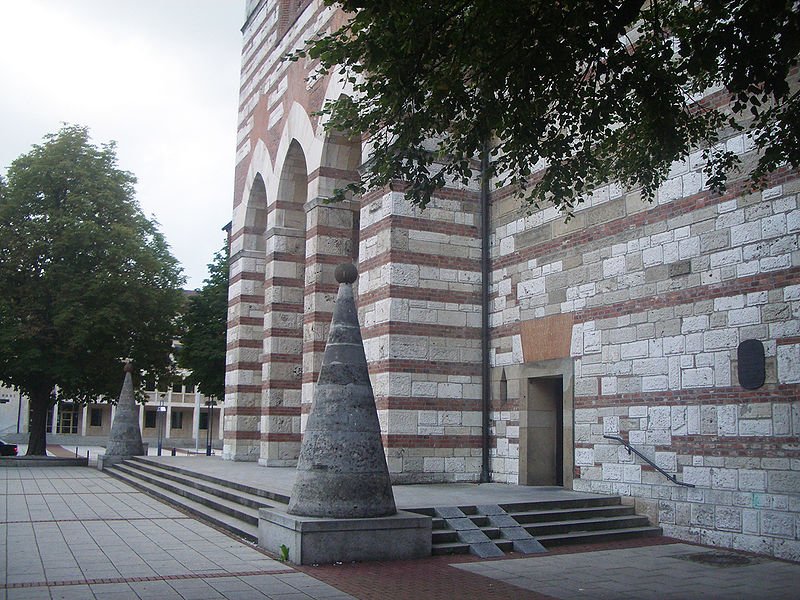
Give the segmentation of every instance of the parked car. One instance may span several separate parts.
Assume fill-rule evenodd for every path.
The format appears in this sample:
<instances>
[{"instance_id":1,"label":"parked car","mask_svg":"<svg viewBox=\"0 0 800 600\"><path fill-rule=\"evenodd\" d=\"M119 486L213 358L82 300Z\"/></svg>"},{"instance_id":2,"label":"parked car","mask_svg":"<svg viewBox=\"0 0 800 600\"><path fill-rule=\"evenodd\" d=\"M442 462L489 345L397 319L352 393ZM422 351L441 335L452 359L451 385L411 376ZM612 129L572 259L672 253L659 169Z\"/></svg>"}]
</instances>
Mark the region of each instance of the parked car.
<instances>
[{"instance_id":1,"label":"parked car","mask_svg":"<svg viewBox=\"0 0 800 600\"><path fill-rule=\"evenodd\" d=\"M7 443L0 439L0 456L17 456L18 450L17 444L11 444Z\"/></svg>"}]
</instances>

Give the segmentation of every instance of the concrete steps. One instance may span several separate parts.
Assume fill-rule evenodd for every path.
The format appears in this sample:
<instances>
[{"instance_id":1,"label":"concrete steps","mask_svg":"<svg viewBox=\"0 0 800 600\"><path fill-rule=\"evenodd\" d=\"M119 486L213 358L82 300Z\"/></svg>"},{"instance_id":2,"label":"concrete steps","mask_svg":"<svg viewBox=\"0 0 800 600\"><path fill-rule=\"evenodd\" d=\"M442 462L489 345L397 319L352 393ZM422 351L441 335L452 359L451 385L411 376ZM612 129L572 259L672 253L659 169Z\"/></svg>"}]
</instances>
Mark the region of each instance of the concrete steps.
<instances>
[{"instance_id":1,"label":"concrete steps","mask_svg":"<svg viewBox=\"0 0 800 600\"><path fill-rule=\"evenodd\" d=\"M638 537L657 536L662 534L661 527L652 527L646 517L635 514L633 507L621 504L621 498L617 496L501 505L502 509L529 533L535 539L546 548L569 544L592 543ZM459 540L459 532L448 524L447 520L433 516L435 511L428 509L414 509L434 517L432 523L433 555L471 553L470 545ZM490 517L481 513L478 506L460 506L460 510L504 553L513 550L512 541L503 538L501 530L490 523Z\"/></svg>"},{"instance_id":2,"label":"concrete steps","mask_svg":"<svg viewBox=\"0 0 800 600\"><path fill-rule=\"evenodd\" d=\"M409 510L432 517L432 551L434 555L476 553L476 545L466 542L466 538L483 540L481 552L518 552L526 547L512 540L528 535L546 548L566 544L588 543L636 537L661 535L661 529L649 525L646 517L635 515L633 507L623 505L619 496L598 497L503 504L496 506L464 506L445 508L422 507ZM143 457L135 457L106 469L107 473L177 508L253 542L258 540L258 510L262 507L273 507L288 504L288 496L240 483L234 482ZM441 517L449 512L457 521Z\"/></svg>"},{"instance_id":3,"label":"concrete steps","mask_svg":"<svg viewBox=\"0 0 800 600\"><path fill-rule=\"evenodd\" d=\"M144 458L135 457L104 470L109 474L167 503L224 529L251 542L258 542L258 509L264 507L273 507L283 502L289 502L287 497L256 488L219 479L172 466L155 463Z\"/></svg>"}]
</instances>

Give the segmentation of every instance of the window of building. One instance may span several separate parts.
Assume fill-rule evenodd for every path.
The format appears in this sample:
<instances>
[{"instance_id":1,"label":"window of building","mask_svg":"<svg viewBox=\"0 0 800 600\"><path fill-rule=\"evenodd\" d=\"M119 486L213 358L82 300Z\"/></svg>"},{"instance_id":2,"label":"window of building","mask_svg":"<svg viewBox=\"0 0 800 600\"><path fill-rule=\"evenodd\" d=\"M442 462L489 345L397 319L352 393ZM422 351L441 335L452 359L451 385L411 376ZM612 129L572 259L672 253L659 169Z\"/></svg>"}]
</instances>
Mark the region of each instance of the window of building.
<instances>
[{"instance_id":1,"label":"window of building","mask_svg":"<svg viewBox=\"0 0 800 600\"><path fill-rule=\"evenodd\" d=\"M156 421L157 413L154 409L145 411L144 426L146 428L156 428Z\"/></svg>"},{"instance_id":2,"label":"window of building","mask_svg":"<svg viewBox=\"0 0 800 600\"><path fill-rule=\"evenodd\" d=\"M102 409L98 407L92 407L90 410L90 427L102 427Z\"/></svg>"},{"instance_id":3,"label":"window of building","mask_svg":"<svg viewBox=\"0 0 800 600\"><path fill-rule=\"evenodd\" d=\"M173 383L172 388L173 393L181 393L183 384L180 380L179 382Z\"/></svg>"},{"instance_id":4,"label":"window of building","mask_svg":"<svg viewBox=\"0 0 800 600\"><path fill-rule=\"evenodd\" d=\"M205 430L208 429L208 413L206 410L202 410L199 415L199 429Z\"/></svg>"},{"instance_id":5,"label":"window of building","mask_svg":"<svg viewBox=\"0 0 800 600\"><path fill-rule=\"evenodd\" d=\"M60 404L57 419L57 429L56 433L61 434L77 434L78 430L78 408L73 404Z\"/></svg>"},{"instance_id":6,"label":"window of building","mask_svg":"<svg viewBox=\"0 0 800 600\"><path fill-rule=\"evenodd\" d=\"M183 411L174 411L174 409L171 413L171 428L176 429L183 429Z\"/></svg>"},{"instance_id":7,"label":"window of building","mask_svg":"<svg viewBox=\"0 0 800 600\"><path fill-rule=\"evenodd\" d=\"M193 384L186 383L185 386L185 393L190 394L194 394L195 392L195 385Z\"/></svg>"}]
</instances>

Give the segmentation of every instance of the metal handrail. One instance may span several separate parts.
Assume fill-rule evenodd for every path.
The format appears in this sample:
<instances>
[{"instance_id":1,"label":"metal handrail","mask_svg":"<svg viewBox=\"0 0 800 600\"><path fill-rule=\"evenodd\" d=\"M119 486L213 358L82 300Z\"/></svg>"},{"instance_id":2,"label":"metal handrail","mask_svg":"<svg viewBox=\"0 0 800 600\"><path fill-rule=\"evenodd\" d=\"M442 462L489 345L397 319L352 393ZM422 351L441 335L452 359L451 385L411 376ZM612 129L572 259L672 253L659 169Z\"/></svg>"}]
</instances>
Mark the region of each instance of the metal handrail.
<instances>
[{"instance_id":1,"label":"metal handrail","mask_svg":"<svg viewBox=\"0 0 800 600\"><path fill-rule=\"evenodd\" d=\"M675 484L692 488L697 487L693 484L682 482L677 480L676 476L668 473L663 469L657 465L645 455L633 447L626 441L622 438L618 436L608 435L603 435L604 438L617 441L623 444L628 452L628 454L634 453L659 472Z\"/></svg>"}]
</instances>

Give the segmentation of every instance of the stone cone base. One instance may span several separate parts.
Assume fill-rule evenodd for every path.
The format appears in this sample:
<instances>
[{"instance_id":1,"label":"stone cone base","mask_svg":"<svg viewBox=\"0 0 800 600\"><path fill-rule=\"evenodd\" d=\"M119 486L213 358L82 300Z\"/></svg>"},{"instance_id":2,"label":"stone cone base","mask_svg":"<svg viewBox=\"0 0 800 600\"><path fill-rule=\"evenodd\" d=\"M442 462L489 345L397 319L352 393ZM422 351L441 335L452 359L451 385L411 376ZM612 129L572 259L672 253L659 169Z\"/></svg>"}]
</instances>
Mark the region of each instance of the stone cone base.
<instances>
[{"instance_id":1,"label":"stone cone base","mask_svg":"<svg viewBox=\"0 0 800 600\"><path fill-rule=\"evenodd\" d=\"M424 515L400 511L389 517L338 519L297 516L275 508L261 508L259 512L259 546L279 557L281 544L288 548L288 561L300 565L358 561L397 560L427 557L431 555L431 518Z\"/></svg>"}]
</instances>

